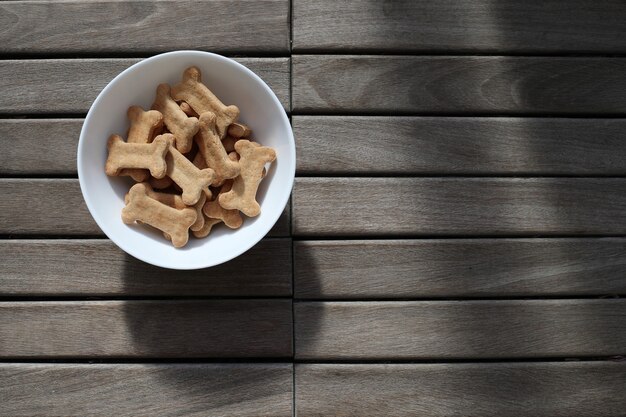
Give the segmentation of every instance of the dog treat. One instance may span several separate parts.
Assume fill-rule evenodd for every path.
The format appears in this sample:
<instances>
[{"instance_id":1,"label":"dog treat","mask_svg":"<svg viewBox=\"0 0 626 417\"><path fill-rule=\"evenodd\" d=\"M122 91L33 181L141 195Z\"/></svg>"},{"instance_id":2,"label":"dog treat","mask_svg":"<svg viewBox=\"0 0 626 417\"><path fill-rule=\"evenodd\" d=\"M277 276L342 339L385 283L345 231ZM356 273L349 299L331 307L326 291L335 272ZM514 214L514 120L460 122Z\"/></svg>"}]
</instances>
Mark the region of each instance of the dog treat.
<instances>
[{"instance_id":1,"label":"dog treat","mask_svg":"<svg viewBox=\"0 0 626 417\"><path fill-rule=\"evenodd\" d=\"M151 177L149 178L148 182L152 188L157 189L165 189L169 187L173 184L173 182L170 177L164 176L163 178L159 179Z\"/></svg>"},{"instance_id":2,"label":"dog treat","mask_svg":"<svg viewBox=\"0 0 626 417\"><path fill-rule=\"evenodd\" d=\"M215 115L209 111L201 114L199 123L200 127L198 133L195 137L196 143L198 144L199 152L205 159L206 165L214 169L216 177L212 185L219 185L226 179L234 178L238 175L240 170L238 163L229 159L226 151L216 131L215 123L216 119Z\"/></svg>"},{"instance_id":3,"label":"dog treat","mask_svg":"<svg viewBox=\"0 0 626 417\"><path fill-rule=\"evenodd\" d=\"M157 87L155 100L152 106L153 109L160 111L163 115L164 124L175 137L176 148L182 153L190 152L193 138L198 130L198 119L194 117L188 117L170 95L171 90L169 84L161 84Z\"/></svg>"},{"instance_id":4,"label":"dog treat","mask_svg":"<svg viewBox=\"0 0 626 417\"><path fill-rule=\"evenodd\" d=\"M208 167L204 158L200 152L198 152L194 158L192 162L198 169L204 169Z\"/></svg>"},{"instance_id":5,"label":"dog treat","mask_svg":"<svg viewBox=\"0 0 626 417\"><path fill-rule=\"evenodd\" d=\"M235 121L239 115L239 108L233 105L226 106L202 83L200 70L193 66L186 69L183 74L182 82L174 86L171 91L171 95L175 100L184 101L189 104L194 111L200 115L208 111L213 112L216 116L216 121L217 131L220 139L224 137L229 125Z\"/></svg>"},{"instance_id":6,"label":"dog treat","mask_svg":"<svg viewBox=\"0 0 626 417\"><path fill-rule=\"evenodd\" d=\"M193 110L189 104L183 101L179 104L179 105L181 109L187 116L192 117L196 117L196 119L199 115Z\"/></svg>"},{"instance_id":7,"label":"dog treat","mask_svg":"<svg viewBox=\"0 0 626 417\"><path fill-rule=\"evenodd\" d=\"M127 116L130 122L130 127L127 133L127 143L150 143L153 139L160 131L163 125L163 117L161 113L155 110L144 111L140 106L131 106L127 112ZM146 170L136 169L122 169L118 174L124 176L131 176L137 182L142 182L148 180L149 174Z\"/></svg>"},{"instance_id":8,"label":"dog treat","mask_svg":"<svg viewBox=\"0 0 626 417\"><path fill-rule=\"evenodd\" d=\"M207 200L207 197L205 193L202 193L197 203L193 207L197 213L197 217L196 221L190 228L191 231L199 231L203 227L205 222L205 218L202 211L203 207Z\"/></svg>"},{"instance_id":9,"label":"dog treat","mask_svg":"<svg viewBox=\"0 0 626 417\"><path fill-rule=\"evenodd\" d=\"M167 165L167 176L171 178L182 190L182 199L185 204L190 206L197 203L203 191L207 194L210 193L209 186L214 179L215 174L213 169L209 168L200 170L190 161L175 148L171 146L166 157Z\"/></svg>"},{"instance_id":10,"label":"dog treat","mask_svg":"<svg viewBox=\"0 0 626 417\"><path fill-rule=\"evenodd\" d=\"M196 210L192 208L186 208L179 210L168 206L150 197L145 183L134 184L128 194L128 204L122 209L122 219L125 224L131 224L136 221L147 224L156 228L169 235L174 246L178 248L183 246L187 243L189 234L188 230L191 225L195 223L197 216Z\"/></svg>"},{"instance_id":11,"label":"dog treat","mask_svg":"<svg viewBox=\"0 0 626 417\"><path fill-rule=\"evenodd\" d=\"M119 135L112 135L109 139L107 146L109 153L105 166L106 175L113 176L119 175L119 171L124 168L135 168L148 169L153 177L157 178L161 178L165 175L167 168L165 156L168 152L169 144L168 138L164 135L157 136L151 144L125 143Z\"/></svg>"},{"instance_id":12,"label":"dog treat","mask_svg":"<svg viewBox=\"0 0 626 417\"><path fill-rule=\"evenodd\" d=\"M223 208L232 210L236 209L241 211L247 216L254 217L260 214L260 206L256 200L256 194L259 184L263 177L263 170L266 163L274 161L276 157L275 151L271 148L261 146L257 146L247 140L239 140L235 145L236 151L240 156L239 166L241 170L240 174L233 182L232 189L228 192L218 196L219 203Z\"/></svg>"},{"instance_id":13,"label":"dog treat","mask_svg":"<svg viewBox=\"0 0 626 417\"><path fill-rule=\"evenodd\" d=\"M222 220L207 218L207 217L203 215L204 221L203 227L196 231L192 231L192 234L197 238L203 238L209 235L210 232L213 226L223 221L220 221Z\"/></svg>"},{"instance_id":14,"label":"dog treat","mask_svg":"<svg viewBox=\"0 0 626 417\"><path fill-rule=\"evenodd\" d=\"M227 152L232 152L236 149L234 147L235 143L240 139L231 136L227 136L222 140L222 144Z\"/></svg>"},{"instance_id":15,"label":"dog treat","mask_svg":"<svg viewBox=\"0 0 626 417\"><path fill-rule=\"evenodd\" d=\"M204 214L209 218L221 219L229 228L234 229L241 227L243 220L238 210L229 210L225 209L219 204L218 199L206 202L203 208ZM233 184L233 180L226 180L219 193L220 195L229 192Z\"/></svg>"},{"instance_id":16,"label":"dog treat","mask_svg":"<svg viewBox=\"0 0 626 417\"><path fill-rule=\"evenodd\" d=\"M227 131L228 135L238 139L241 138L247 138L251 135L252 131L249 127L245 125L240 123L234 122L229 127Z\"/></svg>"}]
</instances>

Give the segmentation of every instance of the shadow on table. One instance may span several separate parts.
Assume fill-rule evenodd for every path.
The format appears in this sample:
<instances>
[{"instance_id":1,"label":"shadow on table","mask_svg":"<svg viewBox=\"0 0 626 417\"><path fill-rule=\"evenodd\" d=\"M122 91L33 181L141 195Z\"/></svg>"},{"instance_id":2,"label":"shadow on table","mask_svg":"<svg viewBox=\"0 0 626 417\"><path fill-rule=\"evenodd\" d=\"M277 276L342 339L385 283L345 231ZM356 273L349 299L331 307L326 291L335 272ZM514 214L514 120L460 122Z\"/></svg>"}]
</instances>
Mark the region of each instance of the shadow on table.
<instances>
[{"instance_id":1,"label":"shadow on table","mask_svg":"<svg viewBox=\"0 0 626 417\"><path fill-rule=\"evenodd\" d=\"M168 391L180 389L179 393L197 401L200 394L204 409L229 408L237 403L265 399L265 404L279 403L279 399L291 403L292 375L287 376L272 366L281 363L290 368L293 357L292 290L292 240L288 238L267 238L241 256L227 263L211 268L192 271L178 271L159 268L146 264L127 255L123 277L126 296L141 299L124 301L124 310L131 356L147 362L188 362L219 365L223 376L217 384L212 384L202 392L193 389L198 380L181 367L180 373L170 369L158 383L168 384ZM233 373L223 369L224 363L232 365Z\"/></svg>"}]
</instances>

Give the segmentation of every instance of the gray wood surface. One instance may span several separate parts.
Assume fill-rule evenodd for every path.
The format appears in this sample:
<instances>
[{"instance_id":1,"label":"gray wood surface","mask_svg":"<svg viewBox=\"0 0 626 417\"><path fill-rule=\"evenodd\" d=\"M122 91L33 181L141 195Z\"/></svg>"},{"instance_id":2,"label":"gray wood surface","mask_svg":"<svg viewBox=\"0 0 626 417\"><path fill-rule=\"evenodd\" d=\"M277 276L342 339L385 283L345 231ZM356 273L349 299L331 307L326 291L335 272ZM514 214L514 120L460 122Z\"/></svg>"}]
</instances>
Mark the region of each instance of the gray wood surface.
<instances>
[{"instance_id":1,"label":"gray wood surface","mask_svg":"<svg viewBox=\"0 0 626 417\"><path fill-rule=\"evenodd\" d=\"M293 232L303 236L350 235L536 235L574 234L579 235L626 234L626 180L618 178L297 178L293 194Z\"/></svg>"},{"instance_id":2,"label":"gray wood surface","mask_svg":"<svg viewBox=\"0 0 626 417\"><path fill-rule=\"evenodd\" d=\"M3 99L0 103L0 113L11 114L86 113L99 92L119 73L141 59L122 59L105 58L101 59L52 59L30 60L8 60L0 61L0 89L3 93ZM289 58L235 58L236 61L248 67L258 75L270 86L287 110L289 106Z\"/></svg>"},{"instance_id":3,"label":"gray wood surface","mask_svg":"<svg viewBox=\"0 0 626 417\"><path fill-rule=\"evenodd\" d=\"M344 175L407 174L447 175L452 174L477 175L624 175L626 171L626 121L622 119L524 118L498 117L423 117L293 116L292 120L296 144L298 173L307 175L324 174Z\"/></svg>"},{"instance_id":4,"label":"gray wood surface","mask_svg":"<svg viewBox=\"0 0 626 417\"><path fill-rule=\"evenodd\" d=\"M296 413L300 417L329 416L449 417L454 416L479 417L622 417L626 408L626 377L626 362L550 362L544 363L398 364L296 364L295 388Z\"/></svg>"},{"instance_id":5,"label":"gray wood surface","mask_svg":"<svg viewBox=\"0 0 626 417\"><path fill-rule=\"evenodd\" d=\"M37 235L103 235L88 211L81 193L78 180L74 179L0 179L0 195L5 196L0 201L0 234ZM290 208L289 203L275 226L270 232L268 236L289 236L289 212Z\"/></svg>"},{"instance_id":6,"label":"gray wood surface","mask_svg":"<svg viewBox=\"0 0 626 417\"><path fill-rule=\"evenodd\" d=\"M443 359L569 357L622 355L626 353L626 299L590 299L586 300L508 300L452 301L322 302L298 302L294 304L295 340L296 359Z\"/></svg>"},{"instance_id":7,"label":"gray wood surface","mask_svg":"<svg viewBox=\"0 0 626 417\"><path fill-rule=\"evenodd\" d=\"M108 240L75 240L56 239L52 240L5 240L0 242L0 296L122 296L126 297L151 296L290 296L292 282L291 239L265 239L236 259L212 268L189 271L175 271L151 266L128 255Z\"/></svg>"},{"instance_id":8,"label":"gray wood surface","mask_svg":"<svg viewBox=\"0 0 626 417\"><path fill-rule=\"evenodd\" d=\"M180 49L198 49L233 53L240 52L289 52L289 0L235 1L214 0L138 1L98 1L70 0L65 2L47 1L22 1L0 2L3 30L0 34L0 53L116 53L159 52Z\"/></svg>"},{"instance_id":9,"label":"gray wood surface","mask_svg":"<svg viewBox=\"0 0 626 417\"><path fill-rule=\"evenodd\" d=\"M23 175L32 174L43 175L76 174L76 152L83 119L5 119L0 121L0 175Z\"/></svg>"},{"instance_id":10,"label":"gray wood surface","mask_svg":"<svg viewBox=\"0 0 626 417\"><path fill-rule=\"evenodd\" d=\"M107 416L132 417L140 415L161 416L292 416L292 364L62 364L2 363L0 367L0 399L0 414L13 417L50 416L78 416L93 417Z\"/></svg>"},{"instance_id":11,"label":"gray wood surface","mask_svg":"<svg viewBox=\"0 0 626 417\"><path fill-rule=\"evenodd\" d=\"M104 357L127 358L139 357L148 358L188 358L287 357L292 356L292 301L287 299L247 300L153 300L4 302L0 303L0 358L93 358Z\"/></svg>"},{"instance_id":12,"label":"gray wood surface","mask_svg":"<svg viewBox=\"0 0 626 417\"><path fill-rule=\"evenodd\" d=\"M455 239L348 241L294 241L294 293L297 298L324 299L474 297L569 296L615 294L626 294L626 280L623 275L626 268L626 238L575 238L571 239Z\"/></svg>"},{"instance_id":13,"label":"gray wood surface","mask_svg":"<svg viewBox=\"0 0 626 417\"><path fill-rule=\"evenodd\" d=\"M461 2L453 0L433 1L398 1L356 0L341 1L327 0L293 0L293 45L295 51L329 51L392 52L396 51L420 53L426 52L507 53L623 52L626 42L622 35L626 29L626 7L622 1L601 1L602 7L589 7L589 3L583 0L560 2L500 0L484 0Z\"/></svg>"},{"instance_id":14,"label":"gray wood surface","mask_svg":"<svg viewBox=\"0 0 626 417\"><path fill-rule=\"evenodd\" d=\"M626 58L550 57L455 56L371 56L293 55L292 110L296 113L322 113L343 114L364 112L399 115L403 113L516 114L626 114L626 78L622 75L626 70Z\"/></svg>"}]
</instances>

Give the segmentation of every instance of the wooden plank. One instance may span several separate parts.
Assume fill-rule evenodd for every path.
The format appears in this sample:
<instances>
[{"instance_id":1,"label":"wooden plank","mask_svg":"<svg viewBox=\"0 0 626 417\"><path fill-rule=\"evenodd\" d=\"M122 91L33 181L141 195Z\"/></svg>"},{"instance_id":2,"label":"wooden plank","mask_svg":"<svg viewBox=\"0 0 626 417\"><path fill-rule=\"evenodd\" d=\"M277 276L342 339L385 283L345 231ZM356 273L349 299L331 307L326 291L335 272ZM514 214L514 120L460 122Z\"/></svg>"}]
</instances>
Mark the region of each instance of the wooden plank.
<instances>
[{"instance_id":1,"label":"wooden plank","mask_svg":"<svg viewBox=\"0 0 626 417\"><path fill-rule=\"evenodd\" d=\"M296 298L315 299L482 297L563 296L626 294L624 271L626 267L626 238L575 238L571 239L457 239L346 241L294 241L294 290Z\"/></svg>"},{"instance_id":2,"label":"wooden plank","mask_svg":"<svg viewBox=\"0 0 626 417\"><path fill-rule=\"evenodd\" d=\"M465 56L461 57L439 56L365 56L293 55L293 111L297 113L351 113L362 112L399 115L403 113L518 114L626 114L626 78L622 76L626 69L626 58Z\"/></svg>"},{"instance_id":3,"label":"wooden plank","mask_svg":"<svg viewBox=\"0 0 626 417\"><path fill-rule=\"evenodd\" d=\"M54 59L32 60L8 60L0 61L0 88L3 92L3 99L0 103L0 113L14 114L25 113L39 114L54 113L86 113L99 92L119 73L141 59L107 59ZM260 76L273 90L286 108L289 109L289 58L235 58L236 61L243 64Z\"/></svg>"},{"instance_id":4,"label":"wooden plank","mask_svg":"<svg viewBox=\"0 0 626 417\"><path fill-rule=\"evenodd\" d=\"M589 417L622 417L626 408L626 377L626 362L549 362L542 363L374 364L298 364L295 369L295 390L296 412L299 417L335 415L368 417L373 416L407 417L412 416L435 417L457 416L476 417L544 417L568 416Z\"/></svg>"},{"instance_id":5,"label":"wooden plank","mask_svg":"<svg viewBox=\"0 0 626 417\"><path fill-rule=\"evenodd\" d=\"M0 358L94 358L99 357L132 358L142 357L146 358L271 357L288 357L292 355L292 303L290 299L252 300L165 300L6 302L0 303Z\"/></svg>"},{"instance_id":6,"label":"wooden plank","mask_svg":"<svg viewBox=\"0 0 626 417\"><path fill-rule=\"evenodd\" d=\"M0 296L176 296L290 296L292 282L291 239L264 239L250 250L234 260L212 268L192 271L173 271L152 266L129 256L108 240L0 240Z\"/></svg>"},{"instance_id":7,"label":"wooden plank","mask_svg":"<svg viewBox=\"0 0 626 417\"><path fill-rule=\"evenodd\" d=\"M619 178L359 178L297 178L293 196L293 229L295 234L316 236L333 235L534 235L570 234L575 235L626 234L626 180Z\"/></svg>"},{"instance_id":8,"label":"wooden plank","mask_svg":"<svg viewBox=\"0 0 626 417\"><path fill-rule=\"evenodd\" d=\"M296 359L448 359L609 356L625 354L626 350L626 300L622 299L584 300L518 300L450 301L338 302L299 302L294 305Z\"/></svg>"},{"instance_id":9,"label":"wooden plank","mask_svg":"<svg viewBox=\"0 0 626 417\"><path fill-rule=\"evenodd\" d=\"M0 234L43 235L59 234L64 235L102 235L102 233L86 208L77 179L0 179L0 195L5 196L0 202ZM290 206L287 205L281 217L268 235L273 236L289 236L289 214Z\"/></svg>"},{"instance_id":10,"label":"wooden plank","mask_svg":"<svg viewBox=\"0 0 626 417\"><path fill-rule=\"evenodd\" d=\"M498 117L423 117L293 116L292 120L296 143L298 173L307 175L322 174L355 174L370 175L374 174L477 175L624 175L626 171L626 144L623 133L626 129L626 121L622 119L524 118Z\"/></svg>"},{"instance_id":11,"label":"wooden plank","mask_svg":"<svg viewBox=\"0 0 626 417\"><path fill-rule=\"evenodd\" d=\"M0 121L0 175L26 175L30 174L45 175L76 174L76 153L83 119L5 119Z\"/></svg>"},{"instance_id":12,"label":"wooden plank","mask_svg":"<svg viewBox=\"0 0 626 417\"><path fill-rule=\"evenodd\" d=\"M14 416L65 416L72 415L90 417L115 415L121 417L142 415L159 416L292 416L292 364L65 364L2 363L0 367L0 378L3 382L0 386L0 414Z\"/></svg>"},{"instance_id":13,"label":"wooden plank","mask_svg":"<svg viewBox=\"0 0 626 417\"><path fill-rule=\"evenodd\" d=\"M433 2L423 1L400 1L382 2L370 0L351 0L339 2L331 0L293 0L293 45L295 51L329 51L388 52L401 51L421 53L427 52L502 53L564 53L568 52L605 53L622 53L626 45L626 41L621 35L626 29L626 5L618 1L601 2L592 8L585 0L570 1L566 3L554 2L548 3L537 0L521 2L513 0L482 0L467 2L447 0Z\"/></svg>"},{"instance_id":14,"label":"wooden plank","mask_svg":"<svg viewBox=\"0 0 626 417\"><path fill-rule=\"evenodd\" d=\"M180 49L197 49L231 53L254 52L289 52L289 2L285 0L265 0L252 2L243 0L227 1L220 0L132 1L96 1L70 0L65 2L45 1L22 1L0 2L0 14L8 17L0 34L0 53L118 53L161 52Z\"/></svg>"}]
</instances>

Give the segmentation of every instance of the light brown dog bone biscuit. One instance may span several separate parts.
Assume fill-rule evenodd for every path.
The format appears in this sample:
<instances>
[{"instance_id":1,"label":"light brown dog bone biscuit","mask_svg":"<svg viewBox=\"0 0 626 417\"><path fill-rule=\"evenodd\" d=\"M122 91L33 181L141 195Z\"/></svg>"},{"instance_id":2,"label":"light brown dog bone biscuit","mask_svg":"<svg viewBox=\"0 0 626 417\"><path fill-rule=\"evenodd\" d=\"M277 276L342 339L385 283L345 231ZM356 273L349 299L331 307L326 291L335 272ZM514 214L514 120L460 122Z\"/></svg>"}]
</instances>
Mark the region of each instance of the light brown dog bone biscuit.
<instances>
[{"instance_id":1,"label":"light brown dog bone biscuit","mask_svg":"<svg viewBox=\"0 0 626 417\"><path fill-rule=\"evenodd\" d=\"M163 178L159 179L158 179L151 177L148 181L151 187L155 189L164 189L170 187L173 183L173 182L170 177L164 176Z\"/></svg>"},{"instance_id":2,"label":"light brown dog bone biscuit","mask_svg":"<svg viewBox=\"0 0 626 417\"><path fill-rule=\"evenodd\" d=\"M240 123L234 122L229 127L227 131L229 135L235 138L249 138L252 132L250 128L249 127L245 125Z\"/></svg>"},{"instance_id":3,"label":"light brown dog bone biscuit","mask_svg":"<svg viewBox=\"0 0 626 417\"><path fill-rule=\"evenodd\" d=\"M210 192L208 188L214 179L215 174L213 169L209 168L200 170L190 161L175 148L171 146L166 157L167 165L167 174L182 190L182 198L184 203L190 206L196 204L203 192L206 194Z\"/></svg>"},{"instance_id":4,"label":"light brown dog bone biscuit","mask_svg":"<svg viewBox=\"0 0 626 417\"><path fill-rule=\"evenodd\" d=\"M207 236L210 232L213 226L221 222L223 222L219 219L215 219L207 218L207 217L203 215L204 221L202 228L196 231L192 231L192 234L197 238L203 238Z\"/></svg>"},{"instance_id":5,"label":"light brown dog bone biscuit","mask_svg":"<svg viewBox=\"0 0 626 417\"><path fill-rule=\"evenodd\" d=\"M127 133L127 143L150 143L163 126L163 115L158 111L154 110L144 111L140 106L130 106L127 112L127 116L130 122L130 127ZM136 169L122 169L118 175L131 176L136 182L142 182L148 180L149 174L146 170Z\"/></svg>"},{"instance_id":6,"label":"light brown dog bone biscuit","mask_svg":"<svg viewBox=\"0 0 626 417\"><path fill-rule=\"evenodd\" d=\"M209 218L221 219L228 227L234 229L238 228L243 224L243 220L238 210L228 210L223 208L217 200L206 202L203 208L204 214ZM226 180L220 191L220 195L230 191L234 180Z\"/></svg>"},{"instance_id":7,"label":"light brown dog bone biscuit","mask_svg":"<svg viewBox=\"0 0 626 417\"><path fill-rule=\"evenodd\" d=\"M120 170L124 168L135 168L148 169L153 177L157 178L161 178L165 175L167 168L165 159L169 146L169 141L164 135L158 136L151 144L128 143L124 142L118 135L112 135L109 139L107 145L109 153L105 167L106 175L113 176L119 175Z\"/></svg>"},{"instance_id":8,"label":"light brown dog bone biscuit","mask_svg":"<svg viewBox=\"0 0 626 417\"><path fill-rule=\"evenodd\" d=\"M122 219L124 223L131 224L136 221L147 224L156 228L169 235L175 247L182 247L188 242L188 230L191 225L195 223L197 216L196 210L192 208L187 208L180 210L168 206L150 197L145 183L134 184L128 194L128 204L122 209Z\"/></svg>"},{"instance_id":9,"label":"light brown dog bone biscuit","mask_svg":"<svg viewBox=\"0 0 626 417\"><path fill-rule=\"evenodd\" d=\"M187 116L191 117L195 117L197 118L199 116L198 113L196 113L190 105L184 101L182 101L179 105L181 109Z\"/></svg>"},{"instance_id":10,"label":"light brown dog bone biscuit","mask_svg":"<svg viewBox=\"0 0 626 417\"><path fill-rule=\"evenodd\" d=\"M210 112L201 114L199 123L200 128L195 138L199 151L205 159L207 165L215 170L216 177L213 184L214 185L222 183L224 179L235 178L239 173L239 163L230 160L215 129L215 115Z\"/></svg>"},{"instance_id":11,"label":"light brown dog bone biscuit","mask_svg":"<svg viewBox=\"0 0 626 417\"><path fill-rule=\"evenodd\" d=\"M198 130L198 119L194 117L189 117L184 113L176 102L170 97L170 86L167 84L160 84L157 88L156 93L156 97L154 102L152 108L159 111L163 114L163 118L165 125L168 129L176 138L176 148L182 153L186 153L190 151L193 137Z\"/></svg>"},{"instance_id":12,"label":"light brown dog bone biscuit","mask_svg":"<svg viewBox=\"0 0 626 417\"><path fill-rule=\"evenodd\" d=\"M217 119L216 121L217 131L220 138L224 137L229 125L236 120L239 115L239 110L235 105L226 106L201 82L201 71L196 67L190 67L185 70L183 74L182 82L174 86L171 91L172 97L176 100L181 100L186 102L200 115L205 112L209 111L214 113Z\"/></svg>"},{"instance_id":13,"label":"light brown dog bone biscuit","mask_svg":"<svg viewBox=\"0 0 626 417\"><path fill-rule=\"evenodd\" d=\"M241 156L239 162L241 169L240 176L234 180L232 188L229 192L219 195L218 199L221 206L231 210L237 209L243 212L247 216L254 217L260 214L260 206L255 198L258 187L263 177L263 170L266 163L274 161L276 157L275 151L271 148L261 146L257 146L247 140L239 140L235 145L237 153Z\"/></svg>"},{"instance_id":14,"label":"light brown dog bone biscuit","mask_svg":"<svg viewBox=\"0 0 626 417\"><path fill-rule=\"evenodd\" d=\"M203 193L197 203L193 207L197 213L197 217L196 222L189 228L193 231L200 231L203 227L205 222L205 218L202 211L203 207L207 200L207 196Z\"/></svg>"}]
</instances>

